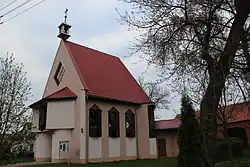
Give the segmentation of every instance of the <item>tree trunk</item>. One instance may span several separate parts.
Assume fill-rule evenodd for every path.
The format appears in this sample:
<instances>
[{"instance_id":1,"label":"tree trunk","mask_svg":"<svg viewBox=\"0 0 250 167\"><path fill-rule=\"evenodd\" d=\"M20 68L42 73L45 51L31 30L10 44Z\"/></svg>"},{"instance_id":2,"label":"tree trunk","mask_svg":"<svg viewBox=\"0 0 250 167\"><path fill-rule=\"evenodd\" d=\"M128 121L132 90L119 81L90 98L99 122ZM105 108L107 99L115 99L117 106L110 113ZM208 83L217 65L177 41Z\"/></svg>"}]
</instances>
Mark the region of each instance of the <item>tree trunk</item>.
<instances>
[{"instance_id":1,"label":"tree trunk","mask_svg":"<svg viewBox=\"0 0 250 167\"><path fill-rule=\"evenodd\" d=\"M243 28L246 21L250 12L250 0L235 0L236 8L236 15L225 46L224 51L221 56L219 61L210 62L209 75L209 81L207 89L205 94L201 102L200 108L201 112L201 116L200 118L201 122L201 126L203 133L204 138L203 145L205 155L204 159L207 167L215 167L215 149L217 137L217 116L219 101L221 97L227 75L228 75L238 47L238 42L239 42L244 29Z\"/></svg>"},{"instance_id":2,"label":"tree trunk","mask_svg":"<svg viewBox=\"0 0 250 167\"><path fill-rule=\"evenodd\" d=\"M229 159L231 163L231 166L234 167L235 167L235 163L232 150L232 146L230 138L229 138L227 134L227 140L226 138L228 145L228 147Z\"/></svg>"},{"instance_id":3,"label":"tree trunk","mask_svg":"<svg viewBox=\"0 0 250 167\"><path fill-rule=\"evenodd\" d=\"M234 167L235 167L235 163L233 155L231 141L228 135L228 130L227 123L226 120L223 124L223 136L225 140L227 143L229 157L230 163L231 161L231 166Z\"/></svg>"},{"instance_id":4,"label":"tree trunk","mask_svg":"<svg viewBox=\"0 0 250 167\"><path fill-rule=\"evenodd\" d=\"M203 142L203 147L205 155L205 162L207 167L214 167L215 165L215 152L214 150L216 146L217 136L217 114L219 102L224 84L218 84L220 85L216 87L212 86L215 85L213 80L212 82L212 79L209 83L206 93L201 102L201 107L200 105L201 111L201 127L203 134L204 139Z\"/></svg>"}]
</instances>

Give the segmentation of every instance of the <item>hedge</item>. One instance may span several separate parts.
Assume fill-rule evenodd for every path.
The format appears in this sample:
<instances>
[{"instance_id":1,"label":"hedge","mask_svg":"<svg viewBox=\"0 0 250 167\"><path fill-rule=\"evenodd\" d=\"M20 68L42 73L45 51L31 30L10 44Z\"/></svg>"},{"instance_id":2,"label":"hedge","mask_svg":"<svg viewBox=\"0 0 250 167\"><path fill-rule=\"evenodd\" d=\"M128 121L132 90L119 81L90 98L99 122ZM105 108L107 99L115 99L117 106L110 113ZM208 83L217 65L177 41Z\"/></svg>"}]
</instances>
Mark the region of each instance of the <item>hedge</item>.
<instances>
[{"instance_id":1,"label":"hedge","mask_svg":"<svg viewBox=\"0 0 250 167\"><path fill-rule=\"evenodd\" d=\"M228 142L226 141L219 141L218 143L217 141L216 152L216 160L217 162L229 160L230 159L229 157ZM234 159L235 157L239 157L243 155L244 148L242 142L239 138L237 138L233 137L235 138L230 138L232 151Z\"/></svg>"}]
</instances>

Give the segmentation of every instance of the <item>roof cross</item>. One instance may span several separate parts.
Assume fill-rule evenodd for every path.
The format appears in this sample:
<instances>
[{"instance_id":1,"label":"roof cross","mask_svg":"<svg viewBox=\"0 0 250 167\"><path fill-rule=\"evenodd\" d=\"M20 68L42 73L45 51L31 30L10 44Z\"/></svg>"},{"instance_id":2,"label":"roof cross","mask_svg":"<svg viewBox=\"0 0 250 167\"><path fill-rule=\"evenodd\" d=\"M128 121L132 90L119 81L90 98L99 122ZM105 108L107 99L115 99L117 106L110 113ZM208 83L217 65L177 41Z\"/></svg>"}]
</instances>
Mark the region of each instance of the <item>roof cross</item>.
<instances>
[{"instance_id":1,"label":"roof cross","mask_svg":"<svg viewBox=\"0 0 250 167\"><path fill-rule=\"evenodd\" d=\"M67 7L64 13L65 13L65 24L67 20L67 18L68 8L67 10Z\"/></svg>"}]
</instances>

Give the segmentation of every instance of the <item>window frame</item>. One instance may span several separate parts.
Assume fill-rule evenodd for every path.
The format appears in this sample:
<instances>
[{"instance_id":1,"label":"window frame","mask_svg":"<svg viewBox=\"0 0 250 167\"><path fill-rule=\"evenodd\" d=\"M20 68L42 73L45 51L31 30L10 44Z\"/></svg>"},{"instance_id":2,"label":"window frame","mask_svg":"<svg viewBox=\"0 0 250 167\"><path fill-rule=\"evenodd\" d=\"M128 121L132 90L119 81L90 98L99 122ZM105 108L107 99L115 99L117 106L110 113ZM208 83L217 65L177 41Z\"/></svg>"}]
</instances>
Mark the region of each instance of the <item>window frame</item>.
<instances>
[{"instance_id":1,"label":"window frame","mask_svg":"<svg viewBox=\"0 0 250 167\"><path fill-rule=\"evenodd\" d=\"M113 138L117 138L120 137L120 114L118 110L114 107L112 107L108 112L108 123L109 137Z\"/></svg>"},{"instance_id":2,"label":"window frame","mask_svg":"<svg viewBox=\"0 0 250 167\"><path fill-rule=\"evenodd\" d=\"M59 151L62 152L69 152L70 147L69 149L69 143L70 145L69 141L59 141Z\"/></svg>"},{"instance_id":3,"label":"window frame","mask_svg":"<svg viewBox=\"0 0 250 167\"><path fill-rule=\"evenodd\" d=\"M135 113L133 112L129 109L125 114L125 127L126 137L131 138L132 138L136 137L135 132L136 131L135 126L136 121L135 118ZM130 124L128 128L127 126L127 121L129 125Z\"/></svg>"},{"instance_id":4,"label":"window frame","mask_svg":"<svg viewBox=\"0 0 250 167\"><path fill-rule=\"evenodd\" d=\"M38 130L42 131L46 130L47 118L47 108L43 108L43 109L39 111L39 121Z\"/></svg>"},{"instance_id":5,"label":"window frame","mask_svg":"<svg viewBox=\"0 0 250 167\"><path fill-rule=\"evenodd\" d=\"M66 70L65 69L64 64L63 66L62 62L59 62L59 63L56 70L54 77L54 79L57 85L61 84L59 83L61 82Z\"/></svg>"},{"instance_id":6,"label":"window frame","mask_svg":"<svg viewBox=\"0 0 250 167\"><path fill-rule=\"evenodd\" d=\"M95 103L89 110L89 137L102 137L102 111ZM95 126L92 125L94 124Z\"/></svg>"}]
</instances>

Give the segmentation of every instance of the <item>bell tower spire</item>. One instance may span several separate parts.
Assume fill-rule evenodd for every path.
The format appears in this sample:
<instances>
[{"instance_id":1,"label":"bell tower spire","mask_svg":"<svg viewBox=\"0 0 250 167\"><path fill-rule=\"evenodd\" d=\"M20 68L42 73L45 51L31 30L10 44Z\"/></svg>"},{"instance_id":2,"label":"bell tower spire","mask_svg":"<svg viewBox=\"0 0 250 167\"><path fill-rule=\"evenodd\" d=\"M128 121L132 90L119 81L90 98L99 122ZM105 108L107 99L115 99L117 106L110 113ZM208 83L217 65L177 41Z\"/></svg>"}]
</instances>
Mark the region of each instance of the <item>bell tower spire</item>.
<instances>
[{"instance_id":1,"label":"bell tower spire","mask_svg":"<svg viewBox=\"0 0 250 167\"><path fill-rule=\"evenodd\" d=\"M68 24L67 21L67 17L68 9L66 9L64 18L64 22L60 24L58 28L59 28L59 35L57 37L62 39L63 40L67 40L70 36L69 31L71 27L72 26Z\"/></svg>"}]
</instances>

